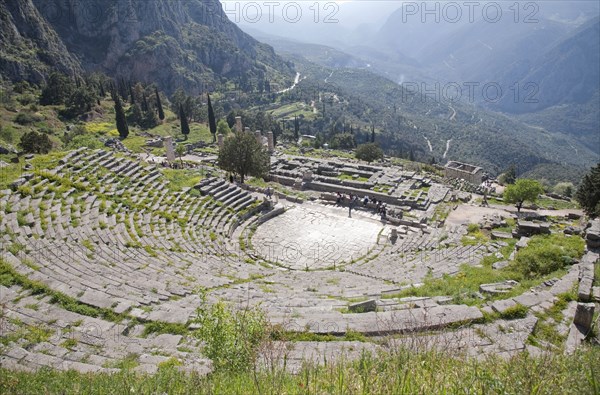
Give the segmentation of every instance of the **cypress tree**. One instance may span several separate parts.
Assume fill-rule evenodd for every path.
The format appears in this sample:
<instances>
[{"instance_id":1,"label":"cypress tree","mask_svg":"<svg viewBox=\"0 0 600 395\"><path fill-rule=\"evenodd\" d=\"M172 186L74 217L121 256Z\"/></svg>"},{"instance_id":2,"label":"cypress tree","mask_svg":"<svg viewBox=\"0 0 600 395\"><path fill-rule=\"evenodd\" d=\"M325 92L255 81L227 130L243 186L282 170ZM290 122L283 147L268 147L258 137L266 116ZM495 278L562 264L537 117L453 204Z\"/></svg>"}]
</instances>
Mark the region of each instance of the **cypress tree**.
<instances>
[{"instance_id":1,"label":"cypress tree","mask_svg":"<svg viewBox=\"0 0 600 395\"><path fill-rule=\"evenodd\" d=\"M208 116L210 133L213 135L213 142L217 140L216 139L217 126L215 117L214 112L210 98L209 94L207 92L208 106Z\"/></svg>"},{"instance_id":2,"label":"cypress tree","mask_svg":"<svg viewBox=\"0 0 600 395\"><path fill-rule=\"evenodd\" d=\"M120 139L123 140L128 137L129 131L126 118L122 104L120 98L115 94L113 98L115 101L114 109L115 107L116 125L117 129L119 133Z\"/></svg>"},{"instance_id":3,"label":"cypress tree","mask_svg":"<svg viewBox=\"0 0 600 395\"><path fill-rule=\"evenodd\" d=\"M118 85L119 89L119 93L121 97L122 100L127 100L127 85L123 77L122 76Z\"/></svg>"},{"instance_id":4,"label":"cypress tree","mask_svg":"<svg viewBox=\"0 0 600 395\"><path fill-rule=\"evenodd\" d=\"M576 192L575 198L580 204L586 214L593 218L600 216L600 162L586 174Z\"/></svg>"},{"instance_id":5,"label":"cypress tree","mask_svg":"<svg viewBox=\"0 0 600 395\"><path fill-rule=\"evenodd\" d=\"M297 116L294 116L294 137L296 141L299 139L299 120Z\"/></svg>"},{"instance_id":6,"label":"cypress tree","mask_svg":"<svg viewBox=\"0 0 600 395\"><path fill-rule=\"evenodd\" d=\"M187 140L190 130L187 118L182 105L180 103L179 116L180 114L181 131L185 138Z\"/></svg>"},{"instance_id":7,"label":"cypress tree","mask_svg":"<svg viewBox=\"0 0 600 395\"><path fill-rule=\"evenodd\" d=\"M135 101L135 96L133 91L132 86L133 85L129 84L129 88L130 102L132 105L135 104L136 100Z\"/></svg>"},{"instance_id":8,"label":"cypress tree","mask_svg":"<svg viewBox=\"0 0 600 395\"><path fill-rule=\"evenodd\" d=\"M141 107L142 111L147 112L149 109L148 103L147 101L146 94L144 93L142 98L142 102Z\"/></svg>"},{"instance_id":9,"label":"cypress tree","mask_svg":"<svg viewBox=\"0 0 600 395\"><path fill-rule=\"evenodd\" d=\"M375 141L375 128L374 124L372 124L371 129L371 143L374 143Z\"/></svg>"},{"instance_id":10,"label":"cypress tree","mask_svg":"<svg viewBox=\"0 0 600 395\"><path fill-rule=\"evenodd\" d=\"M165 115L163 109L159 93L158 88L155 88L156 99L157 103L158 114L159 118L161 121L165 119Z\"/></svg>"}]
</instances>

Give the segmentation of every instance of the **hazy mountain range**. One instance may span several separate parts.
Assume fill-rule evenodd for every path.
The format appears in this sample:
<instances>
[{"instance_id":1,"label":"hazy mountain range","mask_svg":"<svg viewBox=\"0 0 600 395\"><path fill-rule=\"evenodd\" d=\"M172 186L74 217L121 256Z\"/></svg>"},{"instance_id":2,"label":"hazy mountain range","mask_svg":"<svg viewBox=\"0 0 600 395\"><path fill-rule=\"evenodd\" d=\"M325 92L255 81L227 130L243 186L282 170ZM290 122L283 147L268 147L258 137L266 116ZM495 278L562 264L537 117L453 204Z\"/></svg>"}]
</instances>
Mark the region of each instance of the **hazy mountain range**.
<instances>
[{"instance_id":1,"label":"hazy mountain range","mask_svg":"<svg viewBox=\"0 0 600 395\"><path fill-rule=\"evenodd\" d=\"M334 95L339 106L329 113L341 118L316 121L310 128L324 128L350 120L363 127L378 118L388 153L411 149L425 158L468 160L489 167L495 174L508 166L512 158L518 158L525 172L542 168L551 175L560 165L573 175L592 165L600 154L599 83L599 6L597 2L556 2L518 3L518 14L513 3L502 3L502 17L492 23L490 14L475 12L471 21L466 14L452 23L450 10L443 11L438 22L414 9L422 4L368 1L301 3L301 14L291 5L283 15L284 1L272 16L243 2L226 5L224 11L218 0L140 0L0 0L0 78L14 81L25 80L41 85L54 69L72 76L99 70L111 77L156 84L169 95L181 87L191 94L242 85L239 81L260 80L290 87L297 71L304 74L299 87ZM297 93L304 106L322 102L321 94ZM422 98L406 104L401 96L408 94ZM259 103L245 102L246 107L259 108L264 105L264 97Z\"/></svg>"},{"instance_id":2,"label":"hazy mountain range","mask_svg":"<svg viewBox=\"0 0 600 395\"><path fill-rule=\"evenodd\" d=\"M342 17L345 3L340 5L340 22L326 25L305 21L302 25L286 23L274 17L274 22L250 23L243 20L238 25L260 39L274 46L278 51L295 53L326 66L334 67L367 68L391 80L425 93L438 91L438 97L475 103L487 109L518 115L521 119L552 131L569 134L600 156L600 122L598 104L600 62L599 3L585 1L557 2L521 3L517 9L512 3L492 3L502 5L502 17L495 20L494 6L484 14L484 2L474 9L471 21L466 7L461 7L462 17L457 19L450 8L445 11L440 2L438 13L427 14L421 9L422 3L407 2L397 7L377 29L366 20L359 26L350 26ZM374 5L387 2L365 1ZM436 9L433 2L429 10Z\"/></svg>"}]
</instances>

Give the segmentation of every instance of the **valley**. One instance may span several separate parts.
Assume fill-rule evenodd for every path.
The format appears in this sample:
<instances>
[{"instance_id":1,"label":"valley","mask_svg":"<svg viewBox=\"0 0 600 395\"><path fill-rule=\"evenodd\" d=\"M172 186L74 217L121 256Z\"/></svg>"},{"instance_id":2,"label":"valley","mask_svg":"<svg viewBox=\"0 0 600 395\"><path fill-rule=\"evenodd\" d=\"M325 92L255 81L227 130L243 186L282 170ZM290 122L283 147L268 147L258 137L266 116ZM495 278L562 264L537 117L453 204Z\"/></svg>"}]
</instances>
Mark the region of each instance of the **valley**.
<instances>
[{"instance_id":1,"label":"valley","mask_svg":"<svg viewBox=\"0 0 600 395\"><path fill-rule=\"evenodd\" d=\"M287 394L358 393L598 393L600 287L600 79L599 5L592 2L478 3L474 14L450 14L464 3L334 2L263 4L210 0L97 1L21 0L0 2L0 393L44 393Z\"/></svg>"}]
</instances>

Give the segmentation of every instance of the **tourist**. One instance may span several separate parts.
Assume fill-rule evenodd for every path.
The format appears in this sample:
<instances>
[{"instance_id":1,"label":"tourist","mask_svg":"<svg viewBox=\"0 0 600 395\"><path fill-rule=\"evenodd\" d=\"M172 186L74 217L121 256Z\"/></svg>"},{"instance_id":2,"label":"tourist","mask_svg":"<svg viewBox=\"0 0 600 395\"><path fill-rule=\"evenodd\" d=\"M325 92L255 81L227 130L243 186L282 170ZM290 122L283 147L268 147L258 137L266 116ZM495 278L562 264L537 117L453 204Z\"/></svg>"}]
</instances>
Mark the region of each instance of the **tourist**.
<instances>
[{"instance_id":1,"label":"tourist","mask_svg":"<svg viewBox=\"0 0 600 395\"><path fill-rule=\"evenodd\" d=\"M339 191L338 193L337 191L337 196L336 203L339 204L342 202L342 196Z\"/></svg>"},{"instance_id":2,"label":"tourist","mask_svg":"<svg viewBox=\"0 0 600 395\"><path fill-rule=\"evenodd\" d=\"M266 195L269 200L271 200L272 192L270 187L267 187L266 191Z\"/></svg>"},{"instance_id":3,"label":"tourist","mask_svg":"<svg viewBox=\"0 0 600 395\"><path fill-rule=\"evenodd\" d=\"M367 205L369 201L369 197L367 196L365 196L363 200L363 206L366 207L367 207Z\"/></svg>"}]
</instances>

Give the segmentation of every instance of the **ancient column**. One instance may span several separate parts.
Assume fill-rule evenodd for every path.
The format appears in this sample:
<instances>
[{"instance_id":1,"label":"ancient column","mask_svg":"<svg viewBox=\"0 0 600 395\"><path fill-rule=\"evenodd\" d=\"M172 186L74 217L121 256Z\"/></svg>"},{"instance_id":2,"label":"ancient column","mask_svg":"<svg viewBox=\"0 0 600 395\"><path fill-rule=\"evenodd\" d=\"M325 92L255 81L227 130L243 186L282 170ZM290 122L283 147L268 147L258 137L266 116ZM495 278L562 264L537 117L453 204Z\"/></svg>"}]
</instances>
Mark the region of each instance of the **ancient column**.
<instances>
[{"instance_id":1,"label":"ancient column","mask_svg":"<svg viewBox=\"0 0 600 395\"><path fill-rule=\"evenodd\" d=\"M235 128L237 132L242 132L243 130L242 125L242 121L241 116L236 116L235 119Z\"/></svg>"},{"instance_id":2,"label":"ancient column","mask_svg":"<svg viewBox=\"0 0 600 395\"><path fill-rule=\"evenodd\" d=\"M274 132L271 131L267 132L268 145L268 149L271 154L274 150L274 138L273 133Z\"/></svg>"},{"instance_id":3,"label":"ancient column","mask_svg":"<svg viewBox=\"0 0 600 395\"><path fill-rule=\"evenodd\" d=\"M262 145L262 141L261 132L260 130L256 130L255 133L256 140L259 145Z\"/></svg>"},{"instance_id":4,"label":"ancient column","mask_svg":"<svg viewBox=\"0 0 600 395\"><path fill-rule=\"evenodd\" d=\"M164 138L164 145L166 152L166 156L168 161L171 162L175 161L175 154L173 144L173 140L171 136L168 136Z\"/></svg>"},{"instance_id":5,"label":"ancient column","mask_svg":"<svg viewBox=\"0 0 600 395\"><path fill-rule=\"evenodd\" d=\"M223 134L218 134L217 136L217 140L219 149L221 149L223 146L224 142L224 138Z\"/></svg>"}]
</instances>

